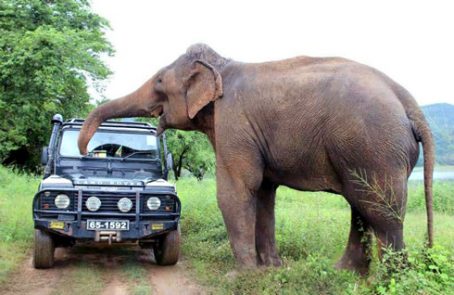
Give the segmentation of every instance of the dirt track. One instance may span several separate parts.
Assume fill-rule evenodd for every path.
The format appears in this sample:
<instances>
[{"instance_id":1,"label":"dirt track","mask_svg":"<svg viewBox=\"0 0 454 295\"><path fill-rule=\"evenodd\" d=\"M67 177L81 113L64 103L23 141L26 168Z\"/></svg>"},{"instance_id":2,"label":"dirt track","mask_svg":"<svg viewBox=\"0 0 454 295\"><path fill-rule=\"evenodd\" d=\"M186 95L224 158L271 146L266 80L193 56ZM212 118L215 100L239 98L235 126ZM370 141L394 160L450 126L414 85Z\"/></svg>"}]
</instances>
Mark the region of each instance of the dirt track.
<instances>
[{"instance_id":1,"label":"dirt track","mask_svg":"<svg viewBox=\"0 0 454 295\"><path fill-rule=\"evenodd\" d=\"M89 247L76 247L68 249L57 249L55 255L56 259L54 268L47 270L37 270L33 268L31 255L23 263L0 292L0 294L10 295L14 294L35 295L62 294L102 294L117 295L138 293L143 294L205 294L206 292L190 278L186 268L184 259L174 266L163 267L154 264L152 254L148 251L133 247L113 247L109 248ZM141 288L139 293L137 288Z\"/></svg>"}]
</instances>

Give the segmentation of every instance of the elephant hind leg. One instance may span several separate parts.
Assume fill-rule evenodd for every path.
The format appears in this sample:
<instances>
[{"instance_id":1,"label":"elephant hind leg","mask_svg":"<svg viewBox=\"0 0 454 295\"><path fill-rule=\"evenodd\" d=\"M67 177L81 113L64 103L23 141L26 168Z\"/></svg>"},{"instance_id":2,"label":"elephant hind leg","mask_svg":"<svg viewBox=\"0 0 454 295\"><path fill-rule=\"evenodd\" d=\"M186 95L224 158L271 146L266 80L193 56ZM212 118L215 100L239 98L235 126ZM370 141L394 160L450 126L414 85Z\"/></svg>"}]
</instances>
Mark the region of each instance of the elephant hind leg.
<instances>
[{"instance_id":1,"label":"elephant hind leg","mask_svg":"<svg viewBox=\"0 0 454 295\"><path fill-rule=\"evenodd\" d=\"M375 232L377 239L377 250L380 260L382 260L383 256L383 250L387 248L389 248L396 252L398 252L405 248L405 245L403 241L403 229L394 229L396 230L380 231L375 231Z\"/></svg>"},{"instance_id":2,"label":"elephant hind leg","mask_svg":"<svg viewBox=\"0 0 454 295\"><path fill-rule=\"evenodd\" d=\"M277 185L264 181L257 193L256 222L255 235L258 264L266 266L280 266L282 262L277 253L275 237L275 214L274 210L275 204L275 197Z\"/></svg>"},{"instance_id":3,"label":"elephant hind leg","mask_svg":"<svg viewBox=\"0 0 454 295\"><path fill-rule=\"evenodd\" d=\"M395 251L399 251L404 248L403 233L403 223L405 215L405 211L407 192L407 187L406 170L402 169L394 172L390 171L381 173L363 173L363 178L353 182L354 184L349 191L348 199L353 208L354 206L360 212L361 216L372 230L377 238L379 249L378 253L381 257L381 248L390 248Z\"/></svg>"},{"instance_id":4,"label":"elephant hind leg","mask_svg":"<svg viewBox=\"0 0 454 295\"><path fill-rule=\"evenodd\" d=\"M371 260L371 243L372 235L370 231L370 227L366 220L362 217L356 209L352 206L351 221L351 225L349 239L344 253L341 259L337 262L336 267L340 269L347 269L355 271L362 275L368 274L369 265Z\"/></svg>"},{"instance_id":5,"label":"elephant hind leg","mask_svg":"<svg viewBox=\"0 0 454 295\"><path fill-rule=\"evenodd\" d=\"M407 181L406 177L397 175L399 176L389 177L384 176L378 183L382 189L374 195L376 197L369 197L366 210L362 211L365 215L377 238L379 248L390 248L395 251L400 251L405 247L403 237L403 225L405 214L405 209L407 197ZM381 249L379 249L379 254L381 253Z\"/></svg>"},{"instance_id":6,"label":"elephant hind leg","mask_svg":"<svg viewBox=\"0 0 454 295\"><path fill-rule=\"evenodd\" d=\"M403 236L403 224L399 222L395 222L387 220L383 220L380 224L377 224L373 226L374 231L377 238L377 242L379 258L382 259L382 249L389 248L396 252L398 252L405 248Z\"/></svg>"}]
</instances>

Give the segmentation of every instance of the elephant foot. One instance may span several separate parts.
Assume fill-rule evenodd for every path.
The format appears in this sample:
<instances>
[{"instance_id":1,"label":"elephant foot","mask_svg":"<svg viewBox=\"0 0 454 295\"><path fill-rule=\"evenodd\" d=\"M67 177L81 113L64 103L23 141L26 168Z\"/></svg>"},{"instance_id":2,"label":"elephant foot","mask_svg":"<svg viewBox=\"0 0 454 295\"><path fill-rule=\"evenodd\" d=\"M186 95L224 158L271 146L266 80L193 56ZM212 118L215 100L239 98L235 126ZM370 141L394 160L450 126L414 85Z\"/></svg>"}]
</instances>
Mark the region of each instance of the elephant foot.
<instances>
[{"instance_id":1,"label":"elephant foot","mask_svg":"<svg viewBox=\"0 0 454 295\"><path fill-rule=\"evenodd\" d=\"M238 255L236 258L237 265L237 269L240 271L244 271L257 269L258 265L257 260L258 259L256 255Z\"/></svg>"},{"instance_id":2,"label":"elephant foot","mask_svg":"<svg viewBox=\"0 0 454 295\"><path fill-rule=\"evenodd\" d=\"M366 257L361 256L353 254L344 254L344 256L336 263L335 268L338 269L343 269L353 271L363 276L367 275L369 270L370 259Z\"/></svg>"},{"instance_id":3,"label":"elephant foot","mask_svg":"<svg viewBox=\"0 0 454 295\"><path fill-rule=\"evenodd\" d=\"M272 254L258 253L258 259L257 263L259 266L263 266L267 267L271 266L278 267L282 266L282 261L278 255L276 254Z\"/></svg>"}]
</instances>

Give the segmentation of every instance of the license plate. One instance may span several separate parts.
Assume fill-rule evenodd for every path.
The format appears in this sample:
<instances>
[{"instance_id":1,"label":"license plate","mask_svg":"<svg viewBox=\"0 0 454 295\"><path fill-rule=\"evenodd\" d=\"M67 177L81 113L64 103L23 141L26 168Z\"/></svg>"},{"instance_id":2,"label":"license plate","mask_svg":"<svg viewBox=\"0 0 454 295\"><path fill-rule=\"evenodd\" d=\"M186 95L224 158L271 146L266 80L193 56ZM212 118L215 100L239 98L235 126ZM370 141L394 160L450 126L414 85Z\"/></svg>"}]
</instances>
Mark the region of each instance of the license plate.
<instances>
[{"instance_id":1,"label":"license plate","mask_svg":"<svg viewBox=\"0 0 454 295\"><path fill-rule=\"evenodd\" d=\"M87 220L86 226L88 231L89 230L121 230L119 231L129 230L129 220Z\"/></svg>"}]
</instances>

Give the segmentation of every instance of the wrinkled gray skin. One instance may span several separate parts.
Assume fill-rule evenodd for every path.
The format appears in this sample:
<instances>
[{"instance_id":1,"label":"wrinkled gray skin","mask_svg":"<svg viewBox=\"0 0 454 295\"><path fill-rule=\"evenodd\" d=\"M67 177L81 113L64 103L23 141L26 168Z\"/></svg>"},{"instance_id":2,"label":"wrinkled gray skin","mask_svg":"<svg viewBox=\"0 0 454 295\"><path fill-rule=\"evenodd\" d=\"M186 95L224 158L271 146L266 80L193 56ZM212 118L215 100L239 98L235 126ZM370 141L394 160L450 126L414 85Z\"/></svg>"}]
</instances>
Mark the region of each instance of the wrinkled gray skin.
<instances>
[{"instance_id":1,"label":"wrinkled gray skin","mask_svg":"<svg viewBox=\"0 0 454 295\"><path fill-rule=\"evenodd\" d=\"M172 64L162 69L141 87L131 94L100 106L89 115L82 129L79 139L79 150L85 155L87 144L101 122L111 118L142 116L160 117L159 132L171 128L203 131L209 138L215 150L217 165L217 198L236 260L242 267L253 268L259 265L280 265L281 261L276 250L274 205L276 188L280 185L306 191L326 191L343 195L350 205L352 211L350 236L345 252L336 266L355 270L363 274L367 272L369 263L370 232L376 233L380 246L390 246L397 251L403 248L403 223L407 194L407 180L418 158L418 142L422 142L424 150L425 183L429 230L429 245L432 245L432 177L434 157L433 141L426 121L416 102L406 90L375 69L346 59L299 57L280 61L261 63L243 63L224 58L207 46L198 44L191 47Z\"/></svg>"}]
</instances>

